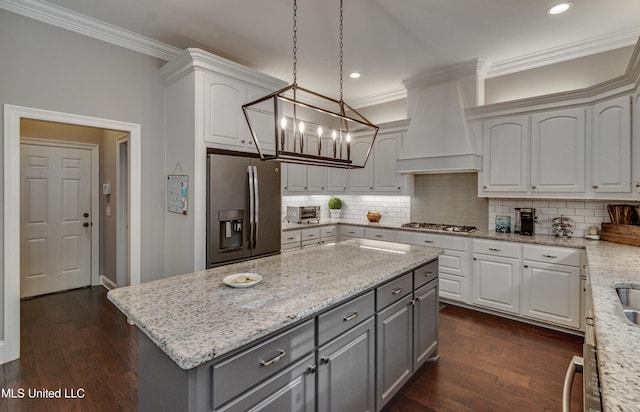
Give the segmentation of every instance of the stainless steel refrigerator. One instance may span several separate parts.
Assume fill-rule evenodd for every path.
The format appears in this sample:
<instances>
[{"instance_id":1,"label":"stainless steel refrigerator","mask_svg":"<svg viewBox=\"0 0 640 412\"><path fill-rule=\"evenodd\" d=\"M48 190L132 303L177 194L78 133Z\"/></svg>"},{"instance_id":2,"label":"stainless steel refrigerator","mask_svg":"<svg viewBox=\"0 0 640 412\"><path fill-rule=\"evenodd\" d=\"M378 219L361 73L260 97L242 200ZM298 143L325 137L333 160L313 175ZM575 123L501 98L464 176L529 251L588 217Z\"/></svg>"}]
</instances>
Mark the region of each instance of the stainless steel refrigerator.
<instances>
[{"instance_id":1,"label":"stainless steel refrigerator","mask_svg":"<svg viewBox=\"0 0 640 412\"><path fill-rule=\"evenodd\" d=\"M279 253L281 241L281 184L280 163L262 161L257 158L215 153L207 153L208 186L207 201L207 267L219 266L226 263Z\"/></svg>"}]
</instances>

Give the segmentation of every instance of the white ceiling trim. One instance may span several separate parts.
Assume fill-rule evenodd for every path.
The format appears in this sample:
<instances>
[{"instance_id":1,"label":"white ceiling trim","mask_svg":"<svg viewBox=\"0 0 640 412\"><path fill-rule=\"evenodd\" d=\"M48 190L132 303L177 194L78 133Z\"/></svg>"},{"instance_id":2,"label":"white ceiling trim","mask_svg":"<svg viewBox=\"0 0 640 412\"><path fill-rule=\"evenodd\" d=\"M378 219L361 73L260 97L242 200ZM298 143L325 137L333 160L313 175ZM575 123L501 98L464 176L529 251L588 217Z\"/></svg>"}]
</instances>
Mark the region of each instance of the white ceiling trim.
<instances>
[{"instance_id":1,"label":"white ceiling trim","mask_svg":"<svg viewBox=\"0 0 640 412\"><path fill-rule=\"evenodd\" d=\"M178 48L104 22L41 0L0 0L0 8L40 21L81 34L132 50L167 61L171 60L183 50Z\"/></svg>"},{"instance_id":2,"label":"white ceiling trim","mask_svg":"<svg viewBox=\"0 0 640 412\"><path fill-rule=\"evenodd\" d=\"M356 99L350 99L349 103L352 107L357 108L361 108L389 102L397 100L404 99L407 97L407 92L406 88L399 86L398 88L390 90L380 93Z\"/></svg>"},{"instance_id":3,"label":"white ceiling trim","mask_svg":"<svg viewBox=\"0 0 640 412\"><path fill-rule=\"evenodd\" d=\"M486 78L496 77L560 62L566 61L623 47L636 45L640 36L640 29L630 29L607 35L596 37L533 53L493 63L487 74Z\"/></svg>"}]
</instances>

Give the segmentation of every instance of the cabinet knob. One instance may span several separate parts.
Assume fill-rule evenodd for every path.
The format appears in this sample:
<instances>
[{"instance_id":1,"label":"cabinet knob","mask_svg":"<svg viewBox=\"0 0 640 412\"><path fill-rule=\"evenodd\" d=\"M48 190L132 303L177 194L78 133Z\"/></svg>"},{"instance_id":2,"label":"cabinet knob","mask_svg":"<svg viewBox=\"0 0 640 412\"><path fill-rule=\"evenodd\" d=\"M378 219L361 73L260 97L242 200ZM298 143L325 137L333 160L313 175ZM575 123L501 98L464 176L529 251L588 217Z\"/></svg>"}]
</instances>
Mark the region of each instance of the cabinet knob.
<instances>
[{"instance_id":1,"label":"cabinet knob","mask_svg":"<svg viewBox=\"0 0 640 412\"><path fill-rule=\"evenodd\" d=\"M638 188L640 188L640 183L636 183L635 187Z\"/></svg>"},{"instance_id":2,"label":"cabinet knob","mask_svg":"<svg viewBox=\"0 0 640 412\"><path fill-rule=\"evenodd\" d=\"M307 369L307 374L312 374L316 372L317 370L317 365L309 365Z\"/></svg>"},{"instance_id":3,"label":"cabinet knob","mask_svg":"<svg viewBox=\"0 0 640 412\"><path fill-rule=\"evenodd\" d=\"M483 189L487 189L487 186L483 186Z\"/></svg>"},{"instance_id":4,"label":"cabinet knob","mask_svg":"<svg viewBox=\"0 0 640 412\"><path fill-rule=\"evenodd\" d=\"M370 190L374 189L372 188L374 187L369 187Z\"/></svg>"},{"instance_id":5,"label":"cabinet knob","mask_svg":"<svg viewBox=\"0 0 640 412\"><path fill-rule=\"evenodd\" d=\"M401 190L401 187L399 186L396 188L399 190Z\"/></svg>"},{"instance_id":6,"label":"cabinet knob","mask_svg":"<svg viewBox=\"0 0 640 412\"><path fill-rule=\"evenodd\" d=\"M241 143L244 144L247 142L245 140L241 140Z\"/></svg>"},{"instance_id":7,"label":"cabinet knob","mask_svg":"<svg viewBox=\"0 0 640 412\"><path fill-rule=\"evenodd\" d=\"M535 190L536 188L536 186L532 186L532 190Z\"/></svg>"},{"instance_id":8,"label":"cabinet knob","mask_svg":"<svg viewBox=\"0 0 640 412\"><path fill-rule=\"evenodd\" d=\"M593 185L592 187L593 189L597 189L598 187L598 185Z\"/></svg>"},{"instance_id":9,"label":"cabinet knob","mask_svg":"<svg viewBox=\"0 0 640 412\"><path fill-rule=\"evenodd\" d=\"M319 363L324 364L328 364L330 361L330 357L326 356L325 356L320 359L321 362Z\"/></svg>"},{"instance_id":10,"label":"cabinet knob","mask_svg":"<svg viewBox=\"0 0 640 412\"><path fill-rule=\"evenodd\" d=\"M528 265L524 265L524 268L528 268L529 266Z\"/></svg>"}]
</instances>

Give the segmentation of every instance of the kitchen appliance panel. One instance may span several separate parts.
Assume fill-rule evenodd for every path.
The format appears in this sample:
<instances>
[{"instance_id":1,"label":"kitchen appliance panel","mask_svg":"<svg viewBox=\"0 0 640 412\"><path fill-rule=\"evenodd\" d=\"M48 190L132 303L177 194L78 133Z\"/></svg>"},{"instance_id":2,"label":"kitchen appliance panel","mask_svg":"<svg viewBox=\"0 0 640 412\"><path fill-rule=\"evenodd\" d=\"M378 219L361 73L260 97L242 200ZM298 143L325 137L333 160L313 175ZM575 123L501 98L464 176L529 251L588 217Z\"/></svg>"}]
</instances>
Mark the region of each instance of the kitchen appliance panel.
<instances>
[{"instance_id":1,"label":"kitchen appliance panel","mask_svg":"<svg viewBox=\"0 0 640 412\"><path fill-rule=\"evenodd\" d=\"M256 256L278 253L280 249L280 198L280 162L264 162L251 157L209 153L207 157L208 184L207 203L207 268L230 262L247 259Z\"/></svg>"},{"instance_id":2,"label":"kitchen appliance panel","mask_svg":"<svg viewBox=\"0 0 640 412\"><path fill-rule=\"evenodd\" d=\"M274 253L278 251L281 243L281 165L279 162L263 161L256 159L252 159L252 164L257 170L256 178L258 183L256 207L257 211L255 235L255 244L252 251L252 256Z\"/></svg>"}]
</instances>

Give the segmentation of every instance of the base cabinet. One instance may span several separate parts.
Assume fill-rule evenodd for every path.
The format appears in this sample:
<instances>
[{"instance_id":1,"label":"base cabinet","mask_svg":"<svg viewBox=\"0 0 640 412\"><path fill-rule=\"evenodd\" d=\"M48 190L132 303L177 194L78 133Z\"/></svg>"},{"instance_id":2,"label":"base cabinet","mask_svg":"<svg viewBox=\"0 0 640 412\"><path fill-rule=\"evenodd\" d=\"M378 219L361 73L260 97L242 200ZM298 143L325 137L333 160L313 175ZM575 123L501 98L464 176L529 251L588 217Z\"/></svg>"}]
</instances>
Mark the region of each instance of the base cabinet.
<instances>
[{"instance_id":1,"label":"base cabinet","mask_svg":"<svg viewBox=\"0 0 640 412\"><path fill-rule=\"evenodd\" d=\"M438 321L439 303L439 284L437 280L429 283L421 287L414 292L414 328L413 363L414 371L418 369L426 360L437 358L439 325Z\"/></svg>"},{"instance_id":2,"label":"base cabinet","mask_svg":"<svg viewBox=\"0 0 640 412\"><path fill-rule=\"evenodd\" d=\"M520 267L518 259L503 257L478 254L473 254L473 301L475 304L506 312L516 314L520 314Z\"/></svg>"},{"instance_id":3,"label":"base cabinet","mask_svg":"<svg viewBox=\"0 0 640 412\"><path fill-rule=\"evenodd\" d=\"M319 412L362 412L375 410L375 387L374 383L375 375L375 322L372 317L322 347L318 351L318 365L317 369L318 391L317 400Z\"/></svg>"}]
</instances>

